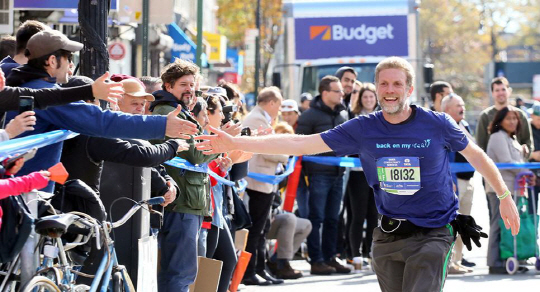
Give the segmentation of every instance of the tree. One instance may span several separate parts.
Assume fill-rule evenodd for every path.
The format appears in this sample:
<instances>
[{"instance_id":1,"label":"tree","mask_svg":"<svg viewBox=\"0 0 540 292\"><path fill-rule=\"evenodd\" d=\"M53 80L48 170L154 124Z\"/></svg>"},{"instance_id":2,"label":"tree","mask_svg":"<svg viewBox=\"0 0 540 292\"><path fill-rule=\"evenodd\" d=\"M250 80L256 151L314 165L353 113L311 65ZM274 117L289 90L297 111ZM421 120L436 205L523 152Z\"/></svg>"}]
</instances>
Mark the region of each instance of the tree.
<instances>
[{"instance_id":1,"label":"tree","mask_svg":"<svg viewBox=\"0 0 540 292\"><path fill-rule=\"evenodd\" d=\"M244 48L244 38L246 30L255 28L256 7L257 1L249 0L218 0L219 8L217 12L220 33L228 37L229 47ZM261 43L261 64L263 80L262 85L266 84L266 74L269 68L269 64L272 58L275 47L280 36L283 32L282 17L282 0L261 0L261 33L260 37ZM254 70L247 68L245 71L245 79L253 78ZM243 88L252 91L252 86L253 82L243 82Z\"/></svg>"},{"instance_id":2,"label":"tree","mask_svg":"<svg viewBox=\"0 0 540 292\"><path fill-rule=\"evenodd\" d=\"M486 36L479 33L480 17L478 6L474 3L456 0L423 0L420 7L420 44L424 57L435 65L435 80L444 80L451 83L456 91L470 102L476 100L485 95L483 80L484 67L490 60L490 51L485 49L488 45L488 40Z\"/></svg>"}]
</instances>

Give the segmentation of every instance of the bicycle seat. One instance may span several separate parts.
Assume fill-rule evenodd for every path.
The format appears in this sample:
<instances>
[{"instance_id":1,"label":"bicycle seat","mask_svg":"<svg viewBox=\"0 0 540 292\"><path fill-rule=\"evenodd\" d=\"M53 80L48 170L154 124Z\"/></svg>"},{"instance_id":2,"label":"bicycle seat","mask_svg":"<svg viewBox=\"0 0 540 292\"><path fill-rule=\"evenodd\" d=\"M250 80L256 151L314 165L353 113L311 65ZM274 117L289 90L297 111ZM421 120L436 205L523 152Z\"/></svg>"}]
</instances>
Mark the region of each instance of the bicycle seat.
<instances>
[{"instance_id":1,"label":"bicycle seat","mask_svg":"<svg viewBox=\"0 0 540 292\"><path fill-rule=\"evenodd\" d=\"M79 219L79 216L72 214L61 214L57 215L53 215L40 218L38 220L35 224L35 231L40 234L44 236L48 236L52 238L58 238L62 236L66 232L68 228L75 220Z\"/></svg>"}]
</instances>

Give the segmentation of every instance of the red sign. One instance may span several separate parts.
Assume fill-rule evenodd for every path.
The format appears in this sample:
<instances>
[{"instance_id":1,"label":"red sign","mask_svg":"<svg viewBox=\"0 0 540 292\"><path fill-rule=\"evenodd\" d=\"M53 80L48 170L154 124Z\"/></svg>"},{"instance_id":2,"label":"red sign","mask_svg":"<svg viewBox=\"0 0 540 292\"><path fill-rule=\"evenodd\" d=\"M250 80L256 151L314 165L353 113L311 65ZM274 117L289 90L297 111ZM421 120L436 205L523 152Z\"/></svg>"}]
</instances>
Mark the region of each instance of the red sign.
<instances>
[{"instance_id":1,"label":"red sign","mask_svg":"<svg viewBox=\"0 0 540 292\"><path fill-rule=\"evenodd\" d=\"M123 44L119 42L116 42L109 45L108 50L109 56L111 60L115 60L117 61L121 60L125 57L126 53L126 48Z\"/></svg>"},{"instance_id":2,"label":"red sign","mask_svg":"<svg viewBox=\"0 0 540 292\"><path fill-rule=\"evenodd\" d=\"M240 84L241 82L241 75L235 72L225 72L220 79L219 77L217 81L224 80L228 82L236 84Z\"/></svg>"}]
</instances>

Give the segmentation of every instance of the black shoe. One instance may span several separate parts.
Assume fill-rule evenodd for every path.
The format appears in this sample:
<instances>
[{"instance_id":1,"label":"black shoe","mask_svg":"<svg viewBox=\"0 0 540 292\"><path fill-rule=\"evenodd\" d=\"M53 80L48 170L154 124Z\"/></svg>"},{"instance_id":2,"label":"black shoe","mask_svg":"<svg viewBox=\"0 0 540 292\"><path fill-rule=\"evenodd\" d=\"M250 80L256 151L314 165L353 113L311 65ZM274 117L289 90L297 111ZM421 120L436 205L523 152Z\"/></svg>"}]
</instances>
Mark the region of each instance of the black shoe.
<instances>
[{"instance_id":1,"label":"black shoe","mask_svg":"<svg viewBox=\"0 0 540 292\"><path fill-rule=\"evenodd\" d=\"M268 260L266 263L266 265L270 271L273 275L277 275L278 268L278 264L279 263Z\"/></svg>"},{"instance_id":2,"label":"black shoe","mask_svg":"<svg viewBox=\"0 0 540 292\"><path fill-rule=\"evenodd\" d=\"M461 265L468 267L473 267L477 265L473 262L467 261L467 260L463 258L461 261Z\"/></svg>"},{"instance_id":3,"label":"black shoe","mask_svg":"<svg viewBox=\"0 0 540 292\"><path fill-rule=\"evenodd\" d=\"M260 272L256 274L261 277L267 281L271 282L271 284L280 284L284 283L284 280L282 279L277 279L269 274L268 272L264 271Z\"/></svg>"},{"instance_id":4,"label":"black shoe","mask_svg":"<svg viewBox=\"0 0 540 292\"><path fill-rule=\"evenodd\" d=\"M351 272L351 269L345 266L338 262L336 258L335 258L330 261L326 262L327 265L334 268L335 269L337 273L343 274L347 274Z\"/></svg>"},{"instance_id":5,"label":"black shoe","mask_svg":"<svg viewBox=\"0 0 540 292\"><path fill-rule=\"evenodd\" d=\"M254 285L265 286L270 285L273 283L263 278L258 275L254 275L249 277L244 277L242 283L246 285Z\"/></svg>"},{"instance_id":6,"label":"black shoe","mask_svg":"<svg viewBox=\"0 0 540 292\"><path fill-rule=\"evenodd\" d=\"M505 267L489 267L489 274L497 274L499 275L508 274Z\"/></svg>"}]
</instances>

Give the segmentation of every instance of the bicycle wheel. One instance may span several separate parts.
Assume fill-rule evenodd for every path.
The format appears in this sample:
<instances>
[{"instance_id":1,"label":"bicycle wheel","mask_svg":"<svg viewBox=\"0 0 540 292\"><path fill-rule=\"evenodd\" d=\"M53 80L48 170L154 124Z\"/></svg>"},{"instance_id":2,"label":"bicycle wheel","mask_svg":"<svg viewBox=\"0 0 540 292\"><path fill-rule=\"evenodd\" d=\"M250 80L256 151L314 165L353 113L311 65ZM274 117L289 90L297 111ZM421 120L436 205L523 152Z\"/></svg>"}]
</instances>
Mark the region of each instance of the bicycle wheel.
<instances>
[{"instance_id":1,"label":"bicycle wheel","mask_svg":"<svg viewBox=\"0 0 540 292\"><path fill-rule=\"evenodd\" d=\"M61 291L55 283L49 279L43 276L37 276L33 278L21 289L21 292L61 292Z\"/></svg>"}]
</instances>

